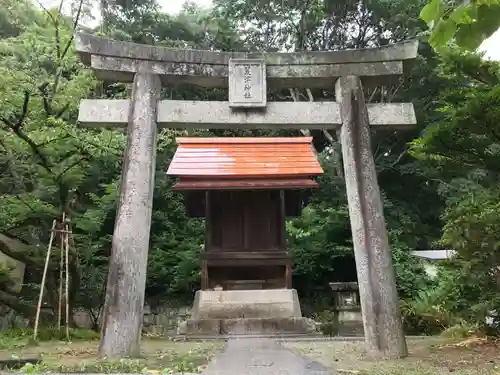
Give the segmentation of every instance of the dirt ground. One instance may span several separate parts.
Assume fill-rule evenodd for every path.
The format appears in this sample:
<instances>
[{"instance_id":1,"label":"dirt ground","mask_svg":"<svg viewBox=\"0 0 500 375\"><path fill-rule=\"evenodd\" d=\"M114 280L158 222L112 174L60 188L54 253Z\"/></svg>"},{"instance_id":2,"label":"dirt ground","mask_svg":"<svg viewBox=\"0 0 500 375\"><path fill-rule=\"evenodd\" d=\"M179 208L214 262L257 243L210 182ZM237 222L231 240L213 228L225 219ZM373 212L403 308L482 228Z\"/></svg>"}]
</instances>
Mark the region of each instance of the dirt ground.
<instances>
[{"instance_id":1,"label":"dirt ground","mask_svg":"<svg viewBox=\"0 0 500 375\"><path fill-rule=\"evenodd\" d=\"M149 339L143 339L141 343L142 354L143 358L135 360L121 360L117 362L105 361L97 359L98 341L91 341L67 343L55 341L42 343L9 349L0 350L0 360L25 359L39 358L44 362L36 368L36 372L47 370L57 370L63 372L99 372L103 373L122 372L133 372L137 373L144 372L146 368L150 373L165 373L168 369L183 372L200 372L213 356L223 348L223 342L174 342L165 340Z\"/></svg>"},{"instance_id":2,"label":"dirt ground","mask_svg":"<svg viewBox=\"0 0 500 375\"><path fill-rule=\"evenodd\" d=\"M409 356L405 359L385 361L376 361L368 359L365 354L363 342L357 341L289 342L284 345L297 352L308 356L334 369L337 374L384 375L439 375L452 373L458 375L500 375L500 347L495 343L480 339L474 338L466 340L453 340L438 338L427 338L423 339L408 339Z\"/></svg>"},{"instance_id":3,"label":"dirt ground","mask_svg":"<svg viewBox=\"0 0 500 375\"><path fill-rule=\"evenodd\" d=\"M500 346L493 342L483 339L453 340L435 337L422 339L408 339L409 357L401 360L377 361L366 358L363 341L312 341L283 343L286 347L320 362L333 369L336 374L345 375L440 375L452 373L458 375L500 375ZM91 341L67 343L54 341L41 343L37 345L17 346L0 350L0 360L31 359L43 359L43 364L27 372L55 371L64 372L117 373L145 373L165 373L169 371L182 372L200 372L213 356L223 348L224 343L211 341L201 342L177 342L155 339L142 339L142 358L137 360L121 360L117 362L102 361L97 358L98 341Z\"/></svg>"}]
</instances>

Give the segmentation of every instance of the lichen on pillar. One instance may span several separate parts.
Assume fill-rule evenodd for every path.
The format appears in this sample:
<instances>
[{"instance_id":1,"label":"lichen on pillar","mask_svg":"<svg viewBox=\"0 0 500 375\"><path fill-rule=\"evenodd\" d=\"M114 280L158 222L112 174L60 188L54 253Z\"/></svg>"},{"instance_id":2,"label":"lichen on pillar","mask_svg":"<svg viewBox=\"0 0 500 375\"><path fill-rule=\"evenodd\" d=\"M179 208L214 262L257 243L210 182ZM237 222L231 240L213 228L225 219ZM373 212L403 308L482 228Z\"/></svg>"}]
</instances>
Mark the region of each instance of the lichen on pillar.
<instances>
[{"instance_id":1,"label":"lichen on pillar","mask_svg":"<svg viewBox=\"0 0 500 375\"><path fill-rule=\"evenodd\" d=\"M140 351L140 342L143 319L143 312L151 222L156 156L156 137L157 133L156 112L161 86L159 76L147 73L137 73L133 82L132 99L128 117L127 140L122 171L119 200L113 236L102 328L101 341L99 352L102 357L119 358L138 356Z\"/></svg>"},{"instance_id":2,"label":"lichen on pillar","mask_svg":"<svg viewBox=\"0 0 500 375\"><path fill-rule=\"evenodd\" d=\"M370 140L370 127L367 107L364 98L363 88L359 77L347 76L338 79L336 85L336 99L341 108L342 127L340 133L346 187L357 271L365 337L368 353L374 357L398 358L407 356L407 347L403 329L396 286L395 276L389 244L383 209Z\"/></svg>"}]
</instances>

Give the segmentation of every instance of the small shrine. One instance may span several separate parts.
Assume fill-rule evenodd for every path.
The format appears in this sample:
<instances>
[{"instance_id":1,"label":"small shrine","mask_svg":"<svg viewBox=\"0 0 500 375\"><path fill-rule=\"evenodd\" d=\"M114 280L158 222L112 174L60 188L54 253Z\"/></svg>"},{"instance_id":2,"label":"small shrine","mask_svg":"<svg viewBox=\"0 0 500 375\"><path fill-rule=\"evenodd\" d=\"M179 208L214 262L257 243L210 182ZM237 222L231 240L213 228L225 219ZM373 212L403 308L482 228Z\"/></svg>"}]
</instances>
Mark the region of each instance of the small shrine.
<instances>
[{"instance_id":1,"label":"small shrine","mask_svg":"<svg viewBox=\"0 0 500 375\"><path fill-rule=\"evenodd\" d=\"M313 178L324 173L312 148L312 137L266 138L184 138L177 138L178 148L166 174L180 178L172 189L185 193L185 205L190 217L205 217L205 249L201 261L201 291L196 294L192 320L210 326L209 331L234 331L235 319L246 327L242 330L248 333L251 327L261 327L257 331L265 330L263 320L279 330L280 325L272 319L302 319L296 291L292 289L292 260L287 250L285 218L299 215L307 197L307 190L319 186ZM288 320L283 326L297 326ZM213 323L226 325L214 329ZM207 330L198 326L197 332Z\"/></svg>"}]
</instances>

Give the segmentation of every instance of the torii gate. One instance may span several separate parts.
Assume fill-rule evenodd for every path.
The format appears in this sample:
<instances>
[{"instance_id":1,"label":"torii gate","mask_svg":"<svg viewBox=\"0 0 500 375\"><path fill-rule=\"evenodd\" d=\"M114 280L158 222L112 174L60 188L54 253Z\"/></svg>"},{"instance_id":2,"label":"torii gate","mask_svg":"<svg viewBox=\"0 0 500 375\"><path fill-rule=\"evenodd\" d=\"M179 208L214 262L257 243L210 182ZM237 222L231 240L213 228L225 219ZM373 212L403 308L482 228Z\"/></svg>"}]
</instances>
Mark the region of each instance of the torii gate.
<instances>
[{"instance_id":1,"label":"torii gate","mask_svg":"<svg viewBox=\"0 0 500 375\"><path fill-rule=\"evenodd\" d=\"M370 141L370 126L402 128L417 124L412 103L382 104L365 104L363 86L386 85L397 80L403 72L405 63L417 57L418 41L413 41L370 49L325 52L263 53L218 52L176 49L113 41L86 34L76 34L77 50L85 64L91 67L98 79L133 83L132 98L128 100L82 100L78 121L85 126L127 127L127 138L119 202L113 238L101 343L101 354L110 357L138 354L142 322L154 183L157 127L184 128L228 128L251 129L278 128L301 129L339 129L359 286L367 351L376 356L400 357L408 355L403 333L391 255ZM189 83L207 87L229 87L229 102L178 101L158 100L161 86ZM336 102L266 102L267 87L282 88L332 88L335 84Z\"/></svg>"}]
</instances>

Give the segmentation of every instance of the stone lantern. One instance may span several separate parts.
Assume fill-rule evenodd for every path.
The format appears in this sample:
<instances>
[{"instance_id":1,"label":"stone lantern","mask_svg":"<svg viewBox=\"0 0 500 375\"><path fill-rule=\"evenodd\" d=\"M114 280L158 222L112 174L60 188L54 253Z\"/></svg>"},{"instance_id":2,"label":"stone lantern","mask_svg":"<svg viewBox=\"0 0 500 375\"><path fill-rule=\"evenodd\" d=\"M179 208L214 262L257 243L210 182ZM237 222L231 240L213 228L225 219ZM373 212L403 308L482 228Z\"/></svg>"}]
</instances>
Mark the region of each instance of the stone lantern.
<instances>
[{"instance_id":1,"label":"stone lantern","mask_svg":"<svg viewBox=\"0 0 500 375\"><path fill-rule=\"evenodd\" d=\"M338 321L338 335L343 336L352 336L363 335L363 325L359 294L358 282L330 282L329 285L334 293L334 310L336 313Z\"/></svg>"}]
</instances>

